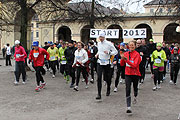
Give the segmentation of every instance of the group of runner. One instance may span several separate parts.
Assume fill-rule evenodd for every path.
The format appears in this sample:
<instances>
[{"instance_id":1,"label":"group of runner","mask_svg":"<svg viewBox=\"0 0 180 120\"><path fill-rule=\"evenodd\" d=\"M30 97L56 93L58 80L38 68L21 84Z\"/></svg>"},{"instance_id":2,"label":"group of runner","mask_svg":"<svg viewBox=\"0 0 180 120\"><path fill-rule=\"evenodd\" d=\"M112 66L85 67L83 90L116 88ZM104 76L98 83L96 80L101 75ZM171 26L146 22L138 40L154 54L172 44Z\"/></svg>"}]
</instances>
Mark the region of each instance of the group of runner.
<instances>
[{"instance_id":1,"label":"group of runner","mask_svg":"<svg viewBox=\"0 0 180 120\"><path fill-rule=\"evenodd\" d=\"M144 82L145 78L145 73L146 67L150 64L151 71L152 77L154 80L154 85L153 90L155 91L161 88L161 82L165 81L166 71L166 65L170 65L170 77L171 75L170 84L177 85L177 76L179 71L180 55L179 56L180 50L178 44L173 45L173 44L169 47L164 43L154 43L153 39L149 39L149 44L146 44L145 39L139 39L135 41L131 41L127 44L124 43L116 44L105 39L105 33L101 33L99 36L99 42L91 41L86 45L81 42L76 42L71 39L68 43L61 40L57 43L49 42L45 42L45 46L43 48L39 47L39 41L34 41L32 45L32 50L30 51L28 64L32 63L33 67L36 72L36 76L37 86L34 91L39 91L45 87L46 83L43 78L42 74L43 76L48 71L51 73L53 78L56 77L57 70L62 74L67 83L71 82L70 83L70 88L72 88L76 91L79 91L79 84L81 72L86 85L85 88L89 88L88 87L89 82L94 83L95 81L94 72L97 71L97 83L98 93L96 99L101 100L102 99L101 92L103 80L107 87L106 96L110 96L111 88L112 77L114 74L114 70L116 70L116 74L114 92L118 92L118 83L125 83L126 89L126 93L127 113L130 114L132 113L131 106L131 84L133 84L134 92L134 98L133 103L135 104L137 101L138 91L138 87ZM16 61L15 66L15 85L19 85L19 79L21 72L23 77L23 85L26 81L25 62L25 58L27 58L27 54L22 46L20 46L20 41L16 40L15 43L16 46L15 49L14 57ZM70 82L70 77L72 79ZM45 63L45 67L43 67Z\"/></svg>"}]
</instances>

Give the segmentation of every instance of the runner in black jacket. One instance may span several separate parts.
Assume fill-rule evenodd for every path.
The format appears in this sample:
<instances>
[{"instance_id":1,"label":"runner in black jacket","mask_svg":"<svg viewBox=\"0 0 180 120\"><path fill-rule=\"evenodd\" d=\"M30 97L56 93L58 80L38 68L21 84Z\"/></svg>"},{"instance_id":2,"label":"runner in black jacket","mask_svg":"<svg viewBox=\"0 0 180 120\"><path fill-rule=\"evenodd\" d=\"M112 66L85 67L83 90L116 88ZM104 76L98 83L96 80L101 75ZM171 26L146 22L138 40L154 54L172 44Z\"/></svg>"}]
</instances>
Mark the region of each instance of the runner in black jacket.
<instances>
[{"instance_id":1,"label":"runner in black jacket","mask_svg":"<svg viewBox=\"0 0 180 120\"><path fill-rule=\"evenodd\" d=\"M67 71L67 73L66 74L71 76L72 77L72 81L70 87L71 88L75 87L74 86L75 80L75 68L72 67L74 60L74 54L77 49L77 48L73 46L73 41L72 39L69 43L69 47L65 50L64 54L67 61L66 67Z\"/></svg>"}]
</instances>

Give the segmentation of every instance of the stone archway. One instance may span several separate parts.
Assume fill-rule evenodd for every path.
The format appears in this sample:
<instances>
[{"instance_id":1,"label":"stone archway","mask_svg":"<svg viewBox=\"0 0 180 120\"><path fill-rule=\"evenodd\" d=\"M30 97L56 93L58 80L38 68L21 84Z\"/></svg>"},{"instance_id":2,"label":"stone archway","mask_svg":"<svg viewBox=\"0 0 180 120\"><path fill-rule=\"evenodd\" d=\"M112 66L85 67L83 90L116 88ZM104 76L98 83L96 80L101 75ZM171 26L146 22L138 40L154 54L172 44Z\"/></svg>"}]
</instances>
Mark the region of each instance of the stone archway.
<instances>
[{"instance_id":1,"label":"stone archway","mask_svg":"<svg viewBox=\"0 0 180 120\"><path fill-rule=\"evenodd\" d=\"M14 20L14 42L16 40L20 40L21 34L21 23L22 19L21 14L22 13L21 10L17 12ZM31 34L31 22L33 17L36 13L35 10L31 9L28 13L28 21L27 36L27 49L30 49L31 43L31 36L30 38Z\"/></svg>"},{"instance_id":2,"label":"stone archway","mask_svg":"<svg viewBox=\"0 0 180 120\"><path fill-rule=\"evenodd\" d=\"M69 41L71 40L72 36L71 37L72 32L71 34L71 29L67 26L61 26L58 30L57 36L58 34L58 40Z\"/></svg>"},{"instance_id":3,"label":"stone archway","mask_svg":"<svg viewBox=\"0 0 180 120\"><path fill-rule=\"evenodd\" d=\"M106 39L115 43L118 43L123 42L123 30L121 26L116 24L113 24L108 27L106 28L109 29L119 29L119 39Z\"/></svg>"},{"instance_id":4,"label":"stone archway","mask_svg":"<svg viewBox=\"0 0 180 120\"><path fill-rule=\"evenodd\" d=\"M85 44L87 44L91 38L90 37L90 32L91 26L89 25L85 25L81 30L80 34L81 38L81 41Z\"/></svg>"},{"instance_id":5,"label":"stone archway","mask_svg":"<svg viewBox=\"0 0 180 120\"><path fill-rule=\"evenodd\" d=\"M135 29L142 28L146 28L147 30L147 34L146 32L147 36L145 39L147 44L149 41L149 39L152 39L152 34L153 32L151 27L147 24L143 23L144 24L140 24L135 27ZM137 37L137 39L138 39L138 38Z\"/></svg>"},{"instance_id":6,"label":"stone archway","mask_svg":"<svg viewBox=\"0 0 180 120\"><path fill-rule=\"evenodd\" d=\"M176 23L171 23L169 24L165 27L165 28L163 32L164 32L163 41L169 44L172 43L180 43L180 33L176 32L177 25L178 26L180 25Z\"/></svg>"}]
</instances>

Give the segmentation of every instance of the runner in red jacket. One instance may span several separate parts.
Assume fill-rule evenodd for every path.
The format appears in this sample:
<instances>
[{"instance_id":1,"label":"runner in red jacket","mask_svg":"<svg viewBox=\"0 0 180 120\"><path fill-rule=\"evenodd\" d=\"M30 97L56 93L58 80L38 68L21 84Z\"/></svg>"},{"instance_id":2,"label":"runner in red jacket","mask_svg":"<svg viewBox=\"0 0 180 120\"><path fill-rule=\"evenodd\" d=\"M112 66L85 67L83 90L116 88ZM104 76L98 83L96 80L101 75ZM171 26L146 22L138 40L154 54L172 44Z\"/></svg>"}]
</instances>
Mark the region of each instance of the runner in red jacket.
<instances>
[{"instance_id":1,"label":"runner in red jacket","mask_svg":"<svg viewBox=\"0 0 180 120\"><path fill-rule=\"evenodd\" d=\"M129 44L129 50L130 50L129 52L121 53L121 58L122 58L120 62L121 66L125 65L126 64L125 70L125 74L126 90L126 95L127 109L127 113L130 114L132 113L131 108L131 83L133 83L134 91L134 102L132 103L136 103L136 98L138 94L138 86L139 76L141 76L139 69L139 65L141 61L141 59L140 55L136 50L135 52L136 44L134 41L130 41Z\"/></svg>"},{"instance_id":2,"label":"runner in red jacket","mask_svg":"<svg viewBox=\"0 0 180 120\"><path fill-rule=\"evenodd\" d=\"M27 55L23 47L21 46L20 45L20 41L18 40L15 41L15 47L16 45L15 50L14 57L16 62L15 63L15 72L14 70L15 76L15 80L14 84L17 85L19 84L19 79L22 72L22 74L23 82L21 83L25 84L26 80L26 76L25 65L25 58L27 58Z\"/></svg>"},{"instance_id":3,"label":"runner in red jacket","mask_svg":"<svg viewBox=\"0 0 180 120\"><path fill-rule=\"evenodd\" d=\"M44 63L44 57L46 54L46 59L49 60L49 54L45 49L37 47L39 46L39 43L36 41L34 41L32 47L33 45L33 49L30 51L29 58L29 65L32 60L33 60L34 65L36 73L37 86L35 90L35 91L39 92L37 91L40 91L40 89L44 88L44 87L46 84L42 76L43 75L45 75L45 71L43 67ZM41 81L41 85L40 83Z\"/></svg>"}]
</instances>

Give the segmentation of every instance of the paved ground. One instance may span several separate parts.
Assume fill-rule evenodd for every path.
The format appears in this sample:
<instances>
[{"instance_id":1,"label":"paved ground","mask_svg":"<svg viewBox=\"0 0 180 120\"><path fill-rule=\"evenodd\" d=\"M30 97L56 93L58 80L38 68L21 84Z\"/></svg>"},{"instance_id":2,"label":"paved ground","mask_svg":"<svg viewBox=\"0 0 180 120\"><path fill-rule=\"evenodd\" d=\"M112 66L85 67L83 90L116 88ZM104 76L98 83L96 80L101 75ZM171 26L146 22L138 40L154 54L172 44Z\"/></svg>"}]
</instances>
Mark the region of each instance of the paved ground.
<instances>
[{"instance_id":1,"label":"paved ground","mask_svg":"<svg viewBox=\"0 0 180 120\"><path fill-rule=\"evenodd\" d=\"M67 85L60 74L55 78L53 80L48 72L44 77L47 82L47 88L38 93L34 91L35 85L35 76L33 72L28 72L28 80L26 85L22 85L16 86L13 85L14 77L13 71L14 67L4 67L4 61L0 60L0 77L0 120L40 120L38 119L47 120L177 120L178 116L180 112L180 84L176 85L178 86L169 85L167 81L162 85L162 89L156 92L152 91L153 83L152 79L150 79L150 75L146 75L146 80L139 92L138 100L137 104L132 106L133 114L132 116L127 116L125 113L126 109L125 94L125 87L121 84L117 93L112 92L110 97L105 97L105 88L103 85L103 101L98 103L95 99L97 91L96 84L92 85L92 84L89 85L89 89L85 89L85 83L80 82L80 89L78 93L69 88L69 83ZM169 82L169 73L166 78ZM113 80L113 87L114 85L114 78Z\"/></svg>"}]
</instances>

